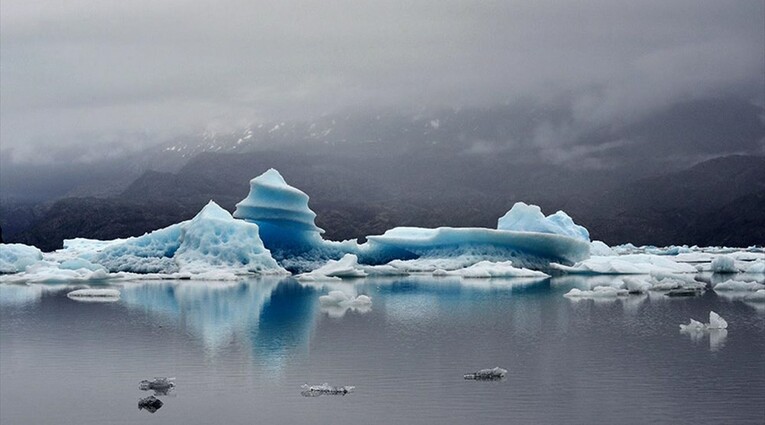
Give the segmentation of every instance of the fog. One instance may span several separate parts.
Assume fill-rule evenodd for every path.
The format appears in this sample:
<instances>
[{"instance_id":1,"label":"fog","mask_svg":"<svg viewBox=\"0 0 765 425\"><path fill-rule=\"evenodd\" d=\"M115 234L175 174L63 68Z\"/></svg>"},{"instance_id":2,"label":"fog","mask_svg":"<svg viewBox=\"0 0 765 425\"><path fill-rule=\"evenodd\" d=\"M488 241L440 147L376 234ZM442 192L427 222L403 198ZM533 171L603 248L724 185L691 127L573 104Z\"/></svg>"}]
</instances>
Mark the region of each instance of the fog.
<instances>
[{"instance_id":1,"label":"fog","mask_svg":"<svg viewBox=\"0 0 765 425\"><path fill-rule=\"evenodd\" d=\"M338 112L388 109L413 113L431 108L460 108L530 101L551 106L565 104L573 115L574 128L552 129L551 144L559 143L558 134L640 117L678 100L734 96L762 106L765 69L765 7L762 1L688 1L480 2L451 1L385 2L329 1L91 1L5 1L0 4L0 99L2 155L17 162L90 159L132 150L182 134L212 129L225 130L274 119L301 120Z\"/></svg>"}]
</instances>

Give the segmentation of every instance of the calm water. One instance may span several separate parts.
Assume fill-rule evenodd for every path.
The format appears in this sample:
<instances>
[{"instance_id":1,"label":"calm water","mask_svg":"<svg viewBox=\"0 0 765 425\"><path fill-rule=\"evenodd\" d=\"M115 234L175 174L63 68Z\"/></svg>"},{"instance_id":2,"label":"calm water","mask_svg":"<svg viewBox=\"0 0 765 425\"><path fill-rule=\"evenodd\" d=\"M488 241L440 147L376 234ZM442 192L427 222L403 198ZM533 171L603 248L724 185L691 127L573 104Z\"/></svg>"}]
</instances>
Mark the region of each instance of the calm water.
<instances>
[{"instance_id":1,"label":"calm water","mask_svg":"<svg viewBox=\"0 0 765 425\"><path fill-rule=\"evenodd\" d=\"M237 283L158 282L125 284L119 303L86 303L66 298L67 289L0 285L0 422L4 424L254 424L348 423L369 424L454 424L616 423L765 424L765 306L710 293L694 299L672 299L659 295L630 297L624 300L572 301L561 296L572 287L586 287L599 278L560 278L519 286L517 280L492 280L460 284L458 280L412 277L388 280L368 279L332 287L304 287L292 280L254 280ZM151 394L138 390L138 381L155 376L175 376L177 389L160 399L166 404L154 414L137 409L138 400ZM324 310L317 297L336 288L368 294L374 302L370 311ZM694 338L680 333L677 326L692 317L706 320L710 309L718 312L730 323L728 333ZM306 383L356 386L355 393L345 396L302 397L300 385ZM462 374L495 365L509 369L508 379L498 382L463 381Z\"/></svg>"}]
</instances>

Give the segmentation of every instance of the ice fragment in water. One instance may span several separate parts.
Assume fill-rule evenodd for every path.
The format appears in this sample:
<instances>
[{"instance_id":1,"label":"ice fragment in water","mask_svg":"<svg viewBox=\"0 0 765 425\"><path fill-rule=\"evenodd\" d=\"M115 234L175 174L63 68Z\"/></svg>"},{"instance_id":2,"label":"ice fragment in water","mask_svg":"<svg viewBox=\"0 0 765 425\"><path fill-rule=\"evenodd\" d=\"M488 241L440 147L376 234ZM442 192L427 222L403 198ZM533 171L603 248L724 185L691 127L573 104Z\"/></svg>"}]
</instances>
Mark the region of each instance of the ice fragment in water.
<instances>
[{"instance_id":1,"label":"ice fragment in water","mask_svg":"<svg viewBox=\"0 0 765 425\"><path fill-rule=\"evenodd\" d=\"M174 378L156 377L152 380L142 380L139 384L139 389L144 391L153 390L158 394L166 394L175 387Z\"/></svg>"},{"instance_id":2,"label":"ice fragment in water","mask_svg":"<svg viewBox=\"0 0 765 425\"><path fill-rule=\"evenodd\" d=\"M109 302L118 301L120 297L120 291L115 289L80 289L67 293L67 297L73 300L82 301L94 301Z\"/></svg>"},{"instance_id":3,"label":"ice fragment in water","mask_svg":"<svg viewBox=\"0 0 765 425\"><path fill-rule=\"evenodd\" d=\"M681 324L680 327L681 332L700 332L712 330L718 330L727 329L728 324L725 320L714 311L710 311L709 316L709 323L707 324L702 323L693 319L690 319L690 323L686 325Z\"/></svg>"},{"instance_id":4,"label":"ice fragment in water","mask_svg":"<svg viewBox=\"0 0 765 425\"><path fill-rule=\"evenodd\" d=\"M469 380L498 380L503 379L506 375L508 371L505 369L498 367L488 369L482 369L478 371L473 373L469 373L464 375L464 379Z\"/></svg>"},{"instance_id":5,"label":"ice fragment in water","mask_svg":"<svg viewBox=\"0 0 765 425\"><path fill-rule=\"evenodd\" d=\"M154 396L148 396L150 397L143 398L139 400L138 405L139 411L144 409L150 412L150 413L154 413L158 410L163 406L163 402Z\"/></svg>"},{"instance_id":6,"label":"ice fragment in water","mask_svg":"<svg viewBox=\"0 0 765 425\"><path fill-rule=\"evenodd\" d=\"M322 395L345 395L351 393L356 388L353 386L343 386L337 387L331 386L327 383L319 385L309 385L306 383L301 386L302 390L300 394L306 397L314 397Z\"/></svg>"}]
</instances>

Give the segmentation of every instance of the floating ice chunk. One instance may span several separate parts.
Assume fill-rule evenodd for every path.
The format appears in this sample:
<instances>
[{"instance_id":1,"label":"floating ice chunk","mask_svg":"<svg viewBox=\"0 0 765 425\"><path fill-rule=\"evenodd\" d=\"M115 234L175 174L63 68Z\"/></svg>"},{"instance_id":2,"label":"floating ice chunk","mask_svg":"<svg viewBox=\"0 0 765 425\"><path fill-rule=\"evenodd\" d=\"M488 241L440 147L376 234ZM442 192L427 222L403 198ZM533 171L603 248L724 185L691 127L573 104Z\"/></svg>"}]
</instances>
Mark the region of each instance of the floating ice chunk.
<instances>
[{"instance_id":1,"label":"floating ice chunk","mask_svg":"<svg viewBox=\"0 0 765 425\"><path fill-rule=\"evenodd\" d=\"M542 272L523 268L517 268L512 265L512 261L498 262L482 261L465 268L451 271L444 272L446 276L459 276L465 278L486 278L509 277L529 277L546 278L550 276Z\"/></svg>"},{"instance_id":2,"label":"floating ice chunk","mask_svg":"<svg viewBox=\"0 0 765 425\"><path fill-rule=\"evenodd\" d=\"M707 325L693 319L690 319L690 323L686 325L681 324L680 326L680 330L682 331L689 332L701 332L707 329Z\"/></svg>"},{"instance_id":3,"label":"floating ice chunk","mask_svg":"<svg viewBox=\"0 0 765 425\"><path fill-rule=\"evenodd\" d=\"M319 385L309 385L306 383L301 386L302 390L300 394L306 397L314 397L322 395L341 395L343 396L353 392L356 388L353 386L343 386L337 387L331 386L327 383Z\"/></svg>"},{"instance_id":4,"label":"floating ice chunk","mask_svg":"<svg viewBox=\"0 0 765 425\"><path fill-rule=\"evenodd\" d=\"M765 289L760 289L749 295L746 298L747 301L765 302Z\"/></svg>"},{"instance_id":5,"label":"floating ice chunk","mask_svg":"<svg viewBox=\"0 0 765 425\"><path fill-rule=\"evenodd\" d=\"M631 294L639 294L648 292L652 286L651 282L637 277L628 277L623 279L624 285L626 290Z\"/></svg>"},{"instance_id":6,"label":"floating ice chunk","mask_svg":"<svg viewBox=\"0 0 765 425\"><path fill-rule=\"evenodd\" d=\"M599 274L641 274L664 273L694 273L697 271L693 266L683 263L679 263L665 256L661 256L642 254L629 254L625 255L608 257L604 256L591 258L577 263L573 266L568 266L552 263L552 267L571 274L586 274L590 275Z\"/></svg>"},{"instance_id":7,"label":"floating ice chunk","mask_svg":"<svg viewBox=\"0 0 765 425\"><path fill-rule=\"evenodd\" d=\"M709 321L708 329L727 329L728 325L726 321L714 311L710 311L709 317Z\"/></svg>"},{"instance_id":8,"label":"floating ice chunk","mask_svg":"<svg viewBox=\"0 0 765 425\"><path fill-rule=\"evenodd\" d=\"M725 255L721 255L713 259L711 263L711 270L715 273L735 273L739 272L738 268L736 267L734 259L730 257Z\"/></svg>"},{"instance_id":9,"label":"floating ice chunk","mask_svg":"<svg viewBox=\"0 0 765 425\"><path fill-rule=\"evenodd\" d=\"M158 410L163 406L163 402L154 396L150 396L145 398L139 399L138 405L139 411L144 409L151 413L155 413Z\"/></svg>"},{"instance_id":10,"label":"floating ice chunk","mask_svg":"<svg viewBox=\"0 0 765 425\"><path fill-rule=\"evenodd\" d=\"M716 291L757 291L761 289L765 289L765 285L752 281L751 282L732 280L732 279L717 284L712 288Z\"/></svg>"},{"instance_id":11,"label":"floating ice chunk","mask_svg":"<svg viewBox=\"0 0 765 425\"><path fill-rule=\"evenodd\" d=\"M751 274L765 274L765 260L758 260L751 263L751 264L746 267L745 272Z\"/></svg>"},{"instance_id":12,"label":"floating ice chunk","mask_svg":"<svg viewBox=\"0 0 765 425\"><path fill-rule=\"evenodd\" d=\"M599 286L589 290L581 290L577 288L571 289L568 293L564 294L564 297L573 298L614 298L628 295L628 291L625 289L621 289L608 286Z\"/></svg>"},{"instance_id":13,"label":"floating ice chunk","mask_svg":"<svg viewBox=\"0 0 765 425\"><path fill-rule=\"evenodd\" d=\"M104 268L96 268L96 270L92 270L88 268L78 268L74 270L64 268L60 268L58 264L46 261L39 261L27 267L24 272L11 275L0 276L0 282L13 283L52 283L75 282L96 281L108 279L110 277Z\"/></svg>"},{"instance_id":14,"label":"floating ice chunk","mask_svg":"<svg viewBox=\"0 0 765 425\"><path fill-rule=\"evenodd\" d=\"M145 391L152 390L158 395L166 395L175 387L174 378L160 377L156 377L152 380L142 380L139 384L139 389Z\"/></svg>"},{"instance_id":15,"label":"floating ice chunk","mask_svg":"<svg viewBox=\"0 0 765 425\"><path fill-rule=\"evenodd\" d=\"M463 375L463 378L467 380L499 380L505 378L508 371L505 369L498 367L487 369L481 369L481 370Z\"/></svg>"},{"instance_id":16,"label":"floating ice chunk","mask_svg":"<svg viewBox=\"0 0 765 425\"><path fill-rule=\"evenodd\" d=\"M677 289L673 289L664 294L669 297L691 297L701 295L704 291L698 288L681 288Z\"/></svg>"},{"instance_id":17,"label":"floating ice chunk","mask_svg":"<svg viewBox=\"0 0 765 425\"><path fill-rule=\"evenodd\" d=\"M339 260L330 260L323 266L308 273L301 274L294 277L298 280L305 281L337 280L343 278L355 278L366 277L367 273L359 266L357 256L353 254L347 254Z\"/></svg>"},{"instance_id":18,"label":"floating ice chunk","mask_svg":"<svg viewBox=\"0 0 765 425\"><path fill-rule=\"evenodd\" d=\"M319 300L322 305L329 306L345 306L354 307L367 306L371 305L371 298L365 295L360 295L354 298L339 290L330 291L328 295L319 296Z\"/></svg>"},{"instance_id":19,"label":"floating ice chunk","mask_svg":"<svg viewBox=\"0 0 765 425\"><path fill-rule=\"evenodd\" d=\"M590 243L590 256L612 256L617 255L613 249L603 242L598 240L595 240Z\"/></svg>"},{"instance_id":20,"label":"floating ice chunk","mask_svg":"<svg viewBox=\"0 0 765 425\"><path fill-rule=\"evenodd\" d=\"M9 274L23 272L27 266L31 265L43 259L43 255L41 251L35 247L22 244L0 244L0 274Z\"/></svg>"},{"instance_id":21,"label":"floating ice chunk","mask_svg":"<svg viewBox=\"0 0 765 425\"><path fill-rule=\"evenodd\" d=\"M571 218L564 211L559 211L554 214L545 217L538 206L534 205L528 205L522 202L517 202L513 206L504 216L499 219L497 229L513 231L557 234L589 242L589 233L586 228L575 224Z\"/></svg>"},{"instance_id":22,"label":"floating ice chunk","mask_svg":"<svg viewBox=\"0 0 765 425\"><path fill-rule=\"evenodd\" d=\"M727 329L728 324L725 320L714 311L710 311L709 316L709 323L705 324L690 318L690 323L687 325L680 325L681 332L700 332L714 330L720 330Z\"/></svg>"},{"instance_id":23,"label":"floating ice chunk","mask_svg":"<svg viewBox=\"0 0 765 425\"><path fill-rule=\"evenodd\" d=\"M120 300L120 291L115 289L79 289L67 293L67 297L73 300L93 302L114 302Z\"/></svg>"}]
</instances>

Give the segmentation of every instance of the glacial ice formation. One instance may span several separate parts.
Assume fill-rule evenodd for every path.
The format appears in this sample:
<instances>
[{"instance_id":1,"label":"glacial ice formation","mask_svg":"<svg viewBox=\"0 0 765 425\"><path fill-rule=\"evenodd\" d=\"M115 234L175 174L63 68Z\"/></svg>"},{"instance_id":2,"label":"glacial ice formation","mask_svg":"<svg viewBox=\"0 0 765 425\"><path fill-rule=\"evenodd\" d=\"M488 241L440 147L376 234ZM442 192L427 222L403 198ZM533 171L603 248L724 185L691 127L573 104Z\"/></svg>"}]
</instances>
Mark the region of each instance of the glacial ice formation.
<instances>
[{"instance_id":1,"label":"glacial ice formation","mask_svg":"<svg viewBox=\"0 0 765 425\"><path fill-rule=\"evenodd\" d=\"M247 197L238 203L233 216L258 225L260 238L265 246L282 266L293 272L305 272L315 269L328 260L335 260L347 253L354 253L359 246L353 241L337 242L324 240L321 235L325 231L314 224L316 215L308 206L309 196L300 190L288 184L277 170L271 169L250 181L250 191Z\"/></svg>"},{"instance_id":2,"label":"glacial ice formation","mask_svg":"<svg viewBox=\"0 0 765 425\"><path fill-rule=\"evenodd\" d=\"M502 230L555 234L590 242L589 233L586 228L575 224L570 216L563 211L559 211L546 217L542 213L540 207L533 205L529 205L522 202L517 202L513 206L503 217L499 218L497 229Z\"/></svg>"},{"instance_id":3,"label":"glacial ice formation","mask_svg":"<svg viewBox=\"0 0 765 425\"><path fill-rule=\"evenodd\" d=\"M267 274L285 273L264 247L259 237L259 230L256 224L234 219L227 211L210 201L194 218L135 238L130 238L120 243L107 246L100 252L93 255L89 260L104 266L113 272L124 271L138 273L160 273L164 274L181 273L194 274L208 272L215 269L224 269L236 274L256 273Z\"/></svg>"},{"instance_id":4,"label":"glacial ice formation","mask_svg":"<svg viewBox=\"0 0 765 425\"><path fill-rule=\"evenodd\" d=\"M35 247L21 244L0 244L0 274L9 274L23 272L27 266L43 259L43 255L41 251Z\"/></svg>"},{"instance_id":5,"label":"glacial ice formation","mask_svg":"<svg viewBox=\"0 0 765 425\"><path fill-rule=\"evenodd\" d=\"M550 262L574 263L589 257L589 242L557 234L478 228L462 228L442 227L433 229L409 227L398 227L387 231L383 235L367 236L368 242L359 249L359 257L364 263L380 264L395 260L408 260L422 258L446 258L467 255L473 255L489 261L512 261L519 267L546 268Z\"/></svg>"}]
</instances>

